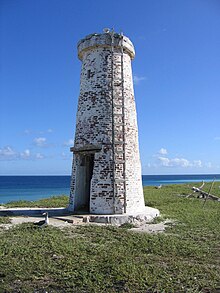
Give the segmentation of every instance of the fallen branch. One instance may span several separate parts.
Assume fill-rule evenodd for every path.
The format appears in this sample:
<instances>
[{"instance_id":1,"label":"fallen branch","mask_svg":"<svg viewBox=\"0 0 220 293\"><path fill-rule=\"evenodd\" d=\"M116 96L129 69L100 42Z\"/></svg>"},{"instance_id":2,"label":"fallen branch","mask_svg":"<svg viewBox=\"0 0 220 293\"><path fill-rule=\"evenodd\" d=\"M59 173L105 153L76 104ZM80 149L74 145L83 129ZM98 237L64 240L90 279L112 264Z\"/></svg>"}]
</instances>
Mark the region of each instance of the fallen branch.
<instances>
[{"instance_id":1,"label":"fallen branch","mask_svg":"<svg viewBox=\"0 0 220 293\"><path fill-rule=\"evenodd\" d=\"M200 193L202 198L203 198L207 197L212 199L215 200L220 200L220 198L207 192L201 190L201 189L194 187L192 187L192 190L195 192Z\"/></svg>"},{"instance_id":2,"label":"fallen branch","mask_svg":"<svg viewBox=\"0 0 220 293\"><path fill-rule=\"evenodd\" d=\"M201 189L204 187L205 183L206 182L202 181L202 185L198 188Z\"/></svg>"},{"instance_id":3,"label":"fallen branch","mask_svg":"<svg viewBox=\"0 0 220 293\"><path fill-rule=\"evenodd\" d=\"M215 176L211 185L208 193L206 197L204 202L203 207L203 209L207 200L210 196L211 191L215 181Z\"/></svg>"},{"instance_id":4,"label":"fallen branch","mask_svg":"<svg viewBox=\"0 0 220 293\"><path fill-rule=\"evenodd\" d=\"M205 182L203 181L201 186L200 187L196 187L194 186L191 188L193 192L192 193L187 195L186 198L188 198L195 194L195 193L199 193L198 198L205 198L205 200L204 205L206 201L206 200L210 198L210 199L218 201L220 201L220 198L212 194L211 195L211 190L213 186L215 179L214 177L214 179L209 190L209 192L206 192L202 190L203 186L204 188Z\"/></svg>"}]
</instances>

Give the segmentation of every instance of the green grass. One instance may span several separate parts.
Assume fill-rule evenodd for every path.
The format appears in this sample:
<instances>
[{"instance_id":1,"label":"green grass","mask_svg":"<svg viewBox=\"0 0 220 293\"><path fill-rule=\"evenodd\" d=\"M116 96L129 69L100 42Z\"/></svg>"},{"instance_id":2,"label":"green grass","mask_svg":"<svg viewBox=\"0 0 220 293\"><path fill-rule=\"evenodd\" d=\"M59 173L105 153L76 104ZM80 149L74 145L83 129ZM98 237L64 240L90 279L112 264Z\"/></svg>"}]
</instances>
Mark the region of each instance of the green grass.
<instances>
[{"instance_id":1,"label":"green grass","mask_svg":"<svg viewBox=\"0 0 220 293\"><path fill-rule=\"evenodd\" d=\"M220 286L220 279L219 275L220 267L220 207L219 202L207 201L203 209L203 200L197 199L188 199L178 196L178 194L188 193L189 187L174 185L172 186L165 186L160 189L149 187L144 188L146 201L151 205L160 209L162 218L169 218L174 220L173 224L168 226L166 233L155 235L136 233L129 230L112 227L86 225L63 230L51 227L40 229L30 224L23 224L6 231L0 230L0 292L78 292L167 292L215 292Z\"/></svg>"},{"instance_id":2,"label":"green grass","mask_svg":"<svg viewBox=\"0 0 220 293\"><path fill-rule=\"evenodd\" d=\"M42 199L35 201L27 201L23 200L17 201L13 201L6 204L4 206L8 208L21 207L35 207L44 208L42 207L48 208L65 207L68 205L69 197L65 195L61 195L59 196L53 196L49 198Z\"/></svg>"},{"instance_id":3,"label":"green grass","mask_svg":"<svg viewBox=\"0 0 220 293\"><path fill-rule=\"evenodd\" d=\"M4 217L0 217L0 224L9 224L11 222L9 217L3 216Z\"/></svg>"}]
</instances>

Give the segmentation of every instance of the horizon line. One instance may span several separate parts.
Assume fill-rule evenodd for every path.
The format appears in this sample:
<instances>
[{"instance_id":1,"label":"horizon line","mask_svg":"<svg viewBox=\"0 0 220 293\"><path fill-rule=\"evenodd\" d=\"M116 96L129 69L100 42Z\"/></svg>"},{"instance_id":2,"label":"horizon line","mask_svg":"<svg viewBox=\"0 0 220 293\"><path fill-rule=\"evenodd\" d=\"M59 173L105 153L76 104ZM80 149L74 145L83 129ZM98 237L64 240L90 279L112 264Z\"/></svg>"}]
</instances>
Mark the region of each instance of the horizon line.
<instances>
[{"instance_id":1,"label":"horizon line","mask_svg":"<svg viewBox=\"0 0 220 293\"><path fill-rule=\"evenodd\" d=\"M220 173L189 173L185 174L183 173L179 174L173 173L169 173L171 174L140 174L143 176L176 176L176 175L180 176L184 176L189 175L189 176L198 175L219 175L220 177ZM0 174L0 176L70 176L71 178L71 174Z\"/></svg>"}]
</instances>

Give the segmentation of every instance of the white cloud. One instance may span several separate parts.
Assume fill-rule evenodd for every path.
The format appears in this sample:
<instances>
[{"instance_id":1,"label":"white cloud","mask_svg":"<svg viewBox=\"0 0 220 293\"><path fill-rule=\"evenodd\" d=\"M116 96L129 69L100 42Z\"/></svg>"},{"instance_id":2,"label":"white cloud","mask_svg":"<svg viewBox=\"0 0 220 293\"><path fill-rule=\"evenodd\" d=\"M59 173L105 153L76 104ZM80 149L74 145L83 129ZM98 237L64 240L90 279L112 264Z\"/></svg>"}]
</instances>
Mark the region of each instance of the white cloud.
<instances>
[{"instance_id":1,"label":"white cloud","mask_svg":"<svg viewBox=\"0 0 220 293\"><path fill-rule=\"evenodd\" d=\"M138 85L141 81L146 80L146 77L142 76L139 76L134 74L133 77L133 81L135 85Z\"/></svg>"},{"instance_id":2,"label":"white cloud","mask_svg":"<svg viewBox=\"0 0 220 293\"><path fill-rule=\"evenodd\" d=\"M220 140L220 137L218 136L219 137L215 137L214 140Z\"/></svg>"},{"instance_id":3,"label":"white cloud","mask_svg":"<svg viewBox=\"0 0 220 293\"><path fill-rule=\"evenodd\" d=\"M67 141L65 141L63 145L66 146L73 146L74 144L74 139L70 139Z\"/></svg>"},{"instance_id":4,"label":"white cloud","mask_svg":"<svg viewBox=\"0 0 220 293\"><path fill-rule=\"evenodd\" d=\"M212 168L212 164L213 163L209 162L207 163L206 164L207 169L208 168Z\"/></svg>"},{"instance_id":5,"label":"white cloud","mask_svg":"<svg viewBox=\"0 0 220 293\"><path fill-rule=\"evenodd\" d=\"M15 159L17 157L17 153L9 146L6 146L0 149L0 159L3 160L8 160Z\"/></svg>"},{"instance_id":6,"label":"white cloud","mask_svg":"<svg viewBox=\"0 0 220 293\"><path fill-rule=\"evenodd\" d=\"M168 167L181 167L185 168L190 167L202 167L202 161L200 160L196 160L192 161L192 162L184 158L172 158L162 157L158 157L158 159L160 163L161 166Z\"/></svg>"},{"instance_id":7,"label":"white cloud","mask_svg":"<svg viewBox=\"0 0 220 293\"><path fill-rule=\"evenodd\" d=\"M193 166L198 167L202 167L202 161L200 160L194 160L193 162Z\"/></svg>"},{"instance_id":8,"label":"white cloud","mask_svg":"<svg viewBox=\"0 0 220 293\"><path fill-rule=\"evenodd\" d=\"M209 162L205 162L199 159L194 160L186 158L182 155L175 154L177 155L174 156L168 155L168 151L164 148L161 148L156 154L152 155L152 157L148 159L148 163L147 161L144 167L143 165L144 172L149 172L149 170L154 173L157 169L157 173L166 171L167 172L171 170L172 168L172 172L176 171L179 172L181 171L182 173L187 172L202 172L209 171L214 168L217 170L218 168L216 164Z\"/></svg>"},{"instance_id":9,"label":"white cloud","mask_svg":"<svg viewBox=\"0 0 220 293\"><path fill-rule=\"evenodd\" d=\"M36 155L36 159L43 159L44 157L44 155L40 153L37 153Z\"/></svg>"},{"instance_id":10,"label":"white cloud","mask_svg":"<svg viewBox=\"0 0 220 293\"><path fill-rule=\"evenodd\" d=\"M27 149L21 152L15 151L12 147L8 146L6 146L0 149L0 160L6 161L15 160L30 159L31 157L31 153L29 149Z\"/></svg>"},{"instance_id":11,"label":"white cloud","mask_svg":"<svg viewBox=\"0 0 220 293\"><path fill-rule=\"evenodd\" d=\"M46 138L44 137L39 137L34 139L34 144L39 147L43 147L46 146Z\"/></svg>"},{"instance_id":12,"label":"white cloud","mask_svg":"<svg viewBox=\"0 0 220 293\"><path fill-rule=\"evenodd\" d=\"M7 146L0 149L0 160L3 161L7 161L24 160L31 160L40 159L44 159L45 157L44 155L40 153L35 153L37 154L32 153L29 149L25 149L25 150L20 152L15 150L12 147L8 146Z\"/></svg>"},{"instance_id":13,"label":"white cloud","mask_svg":"<svg viewBox=\"0 0 220 293\"><path fill-rule=\"evenodd\" d=\"M162 157L158 157L158 159L160 162L162 166L169 166L170 164L170 160L168 158Z\"/></svg>"},{"instance_id":14,"label":"white cloud","mask_svg":"<svg viewBox=\"0 0 220 293\"><path fill-rule=\"evenodd\" d=\"M52 133L54 131L50 128L48 129L47 130L48 133Z\"/></svg>"},{"instance_id":15,"label":"white cloud","mask_svg":"<svg viewBox=\"0 0 220 293\"><path fill-rule=\"evenodd\" d=\"M168 153L168 152L165 148L161 148L158 153L161 155L167 155Z\"/></svg>"},{"instance_id":16,"label":"white cloud","mask_svg":"<svg viewBox=\"0 0 220 293\"><path fill-rule=\"evenodd\" d=\"M30 151L31 150L27 149L26 150L20 153L20 157L24 159L29 159L31 155Z\"/></svg>"}]
</instances>

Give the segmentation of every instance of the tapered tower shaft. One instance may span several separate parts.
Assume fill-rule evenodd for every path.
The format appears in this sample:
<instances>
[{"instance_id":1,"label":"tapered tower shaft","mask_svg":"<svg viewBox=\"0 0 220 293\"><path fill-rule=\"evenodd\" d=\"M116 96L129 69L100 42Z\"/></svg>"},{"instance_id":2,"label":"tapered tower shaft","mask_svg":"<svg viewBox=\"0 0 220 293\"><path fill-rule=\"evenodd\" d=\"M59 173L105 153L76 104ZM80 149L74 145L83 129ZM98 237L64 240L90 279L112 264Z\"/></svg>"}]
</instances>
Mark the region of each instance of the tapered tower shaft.
<instances>
[{"instance_id":1,"label":"tapered tower shaft","mask_svg":"<svg viewBox=\"0 0 220 293\"><path fill-rule=\"evenodd\" d=\"M78 56L82 63L80 83L80 93L78 103L75 138L74 147L70 149L73 151L73 164L72 169L70 203L69 209L74 211L81 210L97 214L114 214L135 213L142 212L145 206L142 187L140 158L139 154L137 121L132 76L131 61L134 57L135 53L133 45L129 39L123 35L112 32L101 34L93 34L86 37L78 43Z\"/></svg>"}]
</instances>

